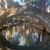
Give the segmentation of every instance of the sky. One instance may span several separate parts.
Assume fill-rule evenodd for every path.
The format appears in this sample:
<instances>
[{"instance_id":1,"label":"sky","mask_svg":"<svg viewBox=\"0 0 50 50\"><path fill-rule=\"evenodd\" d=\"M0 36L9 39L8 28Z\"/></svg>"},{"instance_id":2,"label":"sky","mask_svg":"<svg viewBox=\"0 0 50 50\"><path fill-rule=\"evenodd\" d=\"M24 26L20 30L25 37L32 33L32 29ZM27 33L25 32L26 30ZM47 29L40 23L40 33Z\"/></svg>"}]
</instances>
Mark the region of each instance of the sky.
<instances>
[{"instance_id":1,"label":"sky","mask_svg":"<svg viewBox=\"0 0 50 50\"><path fill-rule=\"evenodd\" d=\"M21 3L20 0L14 0L14 2L19 1L17 2Z\"/></svg>"},{"instance_id":2,"label":"sky","mask_svg":"<svg viewBox=\"0 0 50 50\"><path fill-rule=\"evenodd\" d=\"M21 0L14 0L15 3L16 1L20 3L19 4L23 5L24 3L21 2Z\"/></svg>"}]
</instances>

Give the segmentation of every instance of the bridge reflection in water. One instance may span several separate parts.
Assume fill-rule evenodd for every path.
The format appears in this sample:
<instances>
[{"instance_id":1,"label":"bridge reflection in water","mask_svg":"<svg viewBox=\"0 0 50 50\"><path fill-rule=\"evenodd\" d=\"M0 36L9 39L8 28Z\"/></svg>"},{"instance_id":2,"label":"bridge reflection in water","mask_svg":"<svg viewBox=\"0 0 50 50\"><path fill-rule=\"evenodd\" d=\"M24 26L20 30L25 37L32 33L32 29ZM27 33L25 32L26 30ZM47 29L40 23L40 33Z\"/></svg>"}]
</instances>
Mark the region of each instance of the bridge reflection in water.
<instances>
[{"instance_id":1,"label":"bridge reflection in water","mask_svg":"<svg viewBox=\"0 0 50 50\"><path fill-rule=\"evenodd\" d=\"M41 46L39 45L43 40L43 43L41 45L45 44L45 42L47 43L49 43L45 41L49 40L45 38L49 37L48 36L47 31L46 33L46 28L42 26L44 25L39 25L39 22L34 21L34 22L30 20L24 20L26 21L20 20L19 19L17 23L17 19L16 22L16 23L11 24L13 23L8 23L11 25L8 26L4 25L1 27L5 28L6 26L6 29L2 30L2 34L5 38L6 40L10 42L13 46L17 47L18 46L25 46L29 47L30 46L35 46L36 45Z\"/></svg>"}]
</instances>

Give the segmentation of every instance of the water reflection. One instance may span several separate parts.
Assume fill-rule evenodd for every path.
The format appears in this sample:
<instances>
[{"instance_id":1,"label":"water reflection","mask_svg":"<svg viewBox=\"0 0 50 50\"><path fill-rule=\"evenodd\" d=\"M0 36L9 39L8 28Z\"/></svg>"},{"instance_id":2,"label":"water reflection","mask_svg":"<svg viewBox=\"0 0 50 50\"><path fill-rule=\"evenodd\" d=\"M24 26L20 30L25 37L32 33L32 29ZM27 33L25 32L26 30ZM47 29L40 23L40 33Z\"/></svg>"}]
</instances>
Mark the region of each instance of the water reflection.
<instances>
[{"instance_id":1,"label":"water reflection","mask_svg":"<svg viewBox=\"0 0 50 50\"><path fill-rule=\"evenodd\" d=\"M12 45L14 42L14 45L23 46L25 45L25 40L24 35L20 34L22 33L17 32L15 33L13 34L15 34L12 40Z\"/></svg>"},{"instance_id":2,"label":"water reflection","mask_svg":"<svg viewBox=\"0 0 50 50\"><path fill-rule=\"evenodd\" d=\"M25 45L25 41L26 41L24 36L20 30L19 26L18 28L17 26L16 31L14 31L14 33L12 35L12 43L13 45L24 46ZM15 29L15 28L14 27L14 29Z\"/></svg>"},{"instance_id":3,"label":"water reflection","mask_svg":"<svg viewBox=\"0 0 50 50\"><path fill-rule=\"evenodd\" d=\"M39 33L35 32L33 33L32 34L32 41L34 45L37 41L38 39L38 34Z\"/></svg>"},{"instance_id":4,"label":"water reflection","mask_svg":"<svg viewBox=\"0 0 50 50\"><path fill-rule=\"evenodd\" d=\"M12 45L14 45L14 46L31 46L31 45L34 45L37 44L38 38L41 38L39 37L39 33L38 30L35 29L35 30L33 29L33 31L30 31L30 29L27 28L25 29L25 26L23 27L23 26L15 26L10 28L10 29L5 30L2 32L6 39L8 40L9 42L11 42ZM39 41L41 41L39 40ZM31 29L32 30L32 29Z\"/></svg>"}]
</instances>

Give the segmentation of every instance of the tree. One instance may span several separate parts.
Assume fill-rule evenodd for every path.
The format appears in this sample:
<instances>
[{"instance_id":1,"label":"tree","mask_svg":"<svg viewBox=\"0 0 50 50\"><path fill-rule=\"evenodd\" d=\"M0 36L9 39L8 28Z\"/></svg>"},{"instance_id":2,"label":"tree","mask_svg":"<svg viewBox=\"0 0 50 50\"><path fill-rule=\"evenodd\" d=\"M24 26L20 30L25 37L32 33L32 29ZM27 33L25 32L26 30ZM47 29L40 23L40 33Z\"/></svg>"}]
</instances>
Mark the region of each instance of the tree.
<instances>
[{"instance_id":1,"label":"tree","mask_svg":"<svg viewBox=\"0 0 50 50\"><path fill-rule=\"evenodd\" d=\"M19 7L20 6L19 2L13 2L14 7Z\"/></svg>"},{"instance_id":2,"label":"tree","mask_svg":"<svg viewBox=\"0 0 50 50\"><path fill-rule=\"evenodd\" d=\"M40 1L41 0L25 0L23 1L27 4L34 5L38 5ZM21 0L21 1L22 1L23 0Z\"/></svg>"}]
</instances>

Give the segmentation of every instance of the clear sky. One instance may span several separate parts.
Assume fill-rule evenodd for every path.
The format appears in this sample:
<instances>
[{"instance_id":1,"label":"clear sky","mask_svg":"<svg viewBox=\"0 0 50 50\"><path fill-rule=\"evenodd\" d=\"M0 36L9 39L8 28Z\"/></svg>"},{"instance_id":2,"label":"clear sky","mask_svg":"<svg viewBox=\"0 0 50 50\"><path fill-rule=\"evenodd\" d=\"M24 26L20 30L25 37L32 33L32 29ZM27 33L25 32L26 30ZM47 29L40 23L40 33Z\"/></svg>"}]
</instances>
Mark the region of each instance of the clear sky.
<instances>
[{"instance_id":1,"label":"clear sky","mask_svg":"<svg viewBox=\"0 0 50 50\"><path fill-rule=\"evenodd\" d=\"M14 0L15 3L16 1L23 5L24 3L21 2L21 0Z\"/></svg>"},{"instance_id":2,"label":"clear sky","mask_svg":"<svg viewBox=\"0 0 50 50\"><path fill-rule=\"evenodd\" d=\"M17 1L20 2L20 0L14 0L15 3Z\"/></svg>"}]
</instances>

